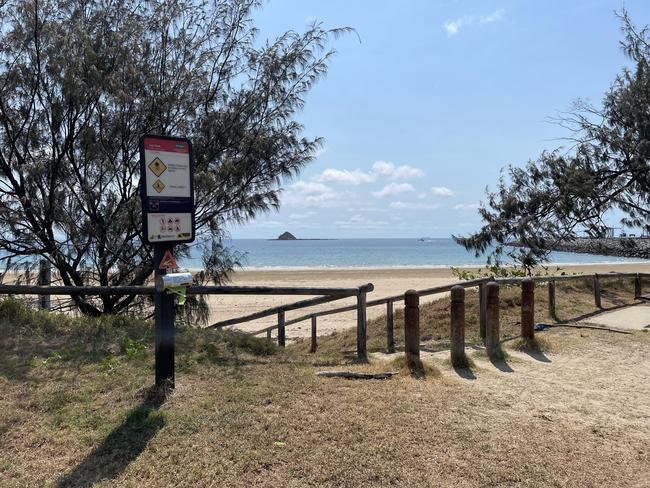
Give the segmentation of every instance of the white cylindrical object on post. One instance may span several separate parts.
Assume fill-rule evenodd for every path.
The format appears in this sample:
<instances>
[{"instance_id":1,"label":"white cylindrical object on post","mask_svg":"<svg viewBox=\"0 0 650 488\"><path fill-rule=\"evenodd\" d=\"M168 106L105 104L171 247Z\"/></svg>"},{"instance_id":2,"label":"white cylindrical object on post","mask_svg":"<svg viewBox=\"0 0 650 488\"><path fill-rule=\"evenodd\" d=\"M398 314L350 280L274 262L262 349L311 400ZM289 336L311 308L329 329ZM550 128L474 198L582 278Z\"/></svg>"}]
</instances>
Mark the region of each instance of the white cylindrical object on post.
<instances>
[{"instance_id":1,"label":"white cylindrical object on post","mask_svg":"<svg viewBox=\"0 0 650 488\"><path fill-rule=\"evenodd\" d=\"M193 283L193 277L191 273L169 273L164 275L160 276L160 280L156 283L156 287L159 291L163 291L171 288L180 287L190 287Z\"/></svg>"}]
</instances>

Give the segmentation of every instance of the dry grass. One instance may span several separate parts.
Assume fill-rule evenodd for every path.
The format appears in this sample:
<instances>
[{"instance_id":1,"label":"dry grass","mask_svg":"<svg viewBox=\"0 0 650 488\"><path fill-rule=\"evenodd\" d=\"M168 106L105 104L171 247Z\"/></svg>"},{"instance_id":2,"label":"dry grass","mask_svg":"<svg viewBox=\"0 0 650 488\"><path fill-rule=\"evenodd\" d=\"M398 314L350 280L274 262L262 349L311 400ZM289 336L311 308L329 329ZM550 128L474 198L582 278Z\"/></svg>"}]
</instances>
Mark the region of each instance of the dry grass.
<instances>
[{"instance_id":1,"label":"dry grass","mask_svg":"<svg viewBox=\"0 0 650 488\"><path fill-rule=\"evenodd\" d=\"M456 371L448 364L447 353L423 352L424 379L412 379L402 358L387 364L373 359L370 364L346 366L363 370L401 370L403 374L386 381L356 381L315 377L320 367L350 362L334 345L355 350L346 333L322 341L322 348L315 356L304 353L301 343L282 352L265 342L237 334L190 330L178 331L177 388L167 399L152 399L148 388L153 376L150 325L133 319L78 320L32 313L6 301L0 304L0 482L2 486L262 486L540 486L643 486L650 468L650 386L650 334L611 334L603 331L554 329L543 333L551 352L519 352L508 346L509 356L503 363L493 363L480 354L471 354L472 370ZM432 341L431 351L443 349L445 326L444 306L434 304L423 326ZM514 307L503 308L504 331L516 332ZM370 326L373 342L383 336L380 320ZM575 311L583 305L577 297L571 301Z\"/></svg>"}]
</instances>

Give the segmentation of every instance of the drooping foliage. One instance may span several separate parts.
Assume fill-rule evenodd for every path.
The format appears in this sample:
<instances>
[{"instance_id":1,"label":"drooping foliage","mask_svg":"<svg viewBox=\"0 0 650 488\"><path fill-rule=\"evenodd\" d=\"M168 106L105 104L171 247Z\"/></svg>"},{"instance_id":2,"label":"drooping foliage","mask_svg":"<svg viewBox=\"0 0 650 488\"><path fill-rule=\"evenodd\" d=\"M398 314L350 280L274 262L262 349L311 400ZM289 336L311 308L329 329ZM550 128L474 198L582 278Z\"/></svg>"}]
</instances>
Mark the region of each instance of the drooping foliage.
<instances>
[{"instance_id":1,"label":"drooping foliage","mask_svg":"<svg viewBox=\"0 0 650 488\"><path fill-rule=\"evenodd\" d=\"M302 33L290 32L263 43L259 38L251 16L261 0L174 0L152 1L120 0L8 0L0 3L0 260L13 265L39 257L51 262L63 284L139 285L152 275L151 249L142 242L139 192L138 138L143 133L185 136L194 141L197 238L203 247L206 270L200 277L220 282L238 261L222 244L226 224L246 222L256 214L278 207L281 179L294 177L311 159L321 140L304 138L296 116L313 84L325 74L332 52L326 43L347 29L326 30L316 23ZM75 296L75 306L85 314L117 313L134 304L135 296L105 296L98 302ZM177 248L177 255L188 254L186 246Z\"/></svg>"},{"instance_id":2,"label":"drooping foliage","mask_svg":"<svg viewBox=\"0 0 650 488\"><path fill-rule=\"evenodd\" d=\"M499 263L505 253L528 268L546 260L551 249L559 243L575 237L581 232L594 237L606 236L607 230L606 218L616 212L622 214L621 225L639 228L646 233L650 232L650 35L647 27L637 30L626 12L620 14L623 36L621 47L632 64L618 75L605 95L600 109L583 101L576 102L573 110L558 122L572 131L571 149L545 152L523 167L511 166L506 168L495 191L487 193L486 201L479 210L485 225L468 237L455 237L456 241L480 255L491 250L488 260ZM517 243L525 246L509 251L508 243ZM644 251L639 249L639 255L645 257Z\"/></svg>"}]
</instances>

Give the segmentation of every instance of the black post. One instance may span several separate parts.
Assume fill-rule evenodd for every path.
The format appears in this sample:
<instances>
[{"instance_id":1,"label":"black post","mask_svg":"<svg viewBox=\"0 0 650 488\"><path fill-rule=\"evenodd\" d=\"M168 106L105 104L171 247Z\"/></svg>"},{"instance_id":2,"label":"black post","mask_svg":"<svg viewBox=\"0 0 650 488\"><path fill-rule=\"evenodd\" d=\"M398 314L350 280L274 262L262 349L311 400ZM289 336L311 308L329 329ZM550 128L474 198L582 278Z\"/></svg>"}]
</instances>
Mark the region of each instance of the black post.
<instances>
[{"instance_id":1,"label":"black post","mask_svg":"<svg viewBox=\"0 0 650 488\"><path fill-rule=\"evenodd\" d=\"M311 320L311 344L310 351L311 353L315 353L317 349L317 317L312 315Z\"/></svg>"},{"instance_id":2,"label":"black post","mask_svg":"<svg viewBox=\"0 0 650 488\"><path fill-rule=\"evenodd\" d=\"M155 377L156 385L174 388L175 384L174 358L175 354L175 332L174 328L175 318L174 296L170 294L156 290L154 294L155 320ZM157 243L153 245L155 277L158 281L167 271L159 268L160 263L164 255L167 250L172 251L173 245L165 243Z\"/></svg>"},{"instance_id":3,"label":"black post","mask_svg":"<svg viewBox=\"0 0 650 488\"><path fill-rule=\"evenodd\" d=\"M51 282L51 270L50 263L45 259L41 259L39 263L38 285L43 286L50 286ZM49 310L51 304L50 295L41 295L39 302L39 309L44 310Z\"/></svg>"}]
</instances>

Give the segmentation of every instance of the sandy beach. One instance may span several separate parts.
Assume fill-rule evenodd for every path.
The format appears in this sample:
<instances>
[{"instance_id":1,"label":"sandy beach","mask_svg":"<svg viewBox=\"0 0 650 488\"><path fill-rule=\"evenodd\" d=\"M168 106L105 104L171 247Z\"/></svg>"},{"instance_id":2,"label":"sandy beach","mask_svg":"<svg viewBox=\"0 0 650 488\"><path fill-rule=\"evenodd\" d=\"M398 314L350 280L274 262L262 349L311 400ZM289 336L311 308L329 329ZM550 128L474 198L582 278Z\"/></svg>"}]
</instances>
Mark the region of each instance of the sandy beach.
<instances>
[{"instance_id":1,"label":"sandy beach","mask_svg":"<svg viewBox=\"0 0 650 488\"><path fill-rule=\"evenodd\" d=\"M382 268L378 269L249 270L237 271L232 278L232 285L300 286L335 287L352 287L371 282L375 288L368 296L369 300L403 293L409 289L421 289L444 285L458 280L448 268ZM268 296L226 295L210 297L211 318L210 323L248 314L281 304L294 302L307 297L285 296ZM627 264L575 265L562 267L560 272L584 274L616 272L650 272L650 264ZM325 335L334 331L356 326L356 312L347 312L318 318L318 335ZM330 309L355 303L354 297L307 309L287 312L286 316L287 320L304 315L312 311ZM310 335L310 321L305 321L287 327L286 332L288 341L293 337L304 337ZM277 323L275 316L266 318L235 326L243 331L255 331ZM368 307L368 318L371 319L382 315L386 312L384 306ZM436 295L427 299L434 300L441 295Z\"/></svg>"}]
</instances>

